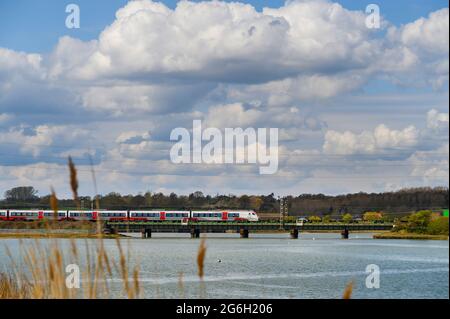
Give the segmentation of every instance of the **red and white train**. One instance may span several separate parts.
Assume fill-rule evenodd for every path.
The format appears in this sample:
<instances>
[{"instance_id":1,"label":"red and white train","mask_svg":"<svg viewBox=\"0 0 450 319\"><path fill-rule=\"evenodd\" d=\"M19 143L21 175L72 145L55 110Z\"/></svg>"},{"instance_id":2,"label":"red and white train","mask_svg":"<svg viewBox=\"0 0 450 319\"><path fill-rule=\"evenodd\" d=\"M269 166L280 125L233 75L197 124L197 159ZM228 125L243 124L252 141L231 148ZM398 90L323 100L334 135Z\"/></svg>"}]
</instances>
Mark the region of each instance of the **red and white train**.
<instances>
[{"instance_id":1,"label":"red and white train","mask_svg":"<svg viewBox=\"0 0 450 319\"><path fill-rule=\"evenodd\" d=\"M57 217L59 221L67 220L70 221L95 221L99 220L106 221L180 221L184 222L191 221L209 221L222 222L245 221L255 222L259 220L258 215L253 211L248 210L230 211L168 211L146 210L91 210L58 210ZM26 221L54 219L54 211L48 210L40 210L0 209L0 221Z\"/></svg>"}]
</instances>

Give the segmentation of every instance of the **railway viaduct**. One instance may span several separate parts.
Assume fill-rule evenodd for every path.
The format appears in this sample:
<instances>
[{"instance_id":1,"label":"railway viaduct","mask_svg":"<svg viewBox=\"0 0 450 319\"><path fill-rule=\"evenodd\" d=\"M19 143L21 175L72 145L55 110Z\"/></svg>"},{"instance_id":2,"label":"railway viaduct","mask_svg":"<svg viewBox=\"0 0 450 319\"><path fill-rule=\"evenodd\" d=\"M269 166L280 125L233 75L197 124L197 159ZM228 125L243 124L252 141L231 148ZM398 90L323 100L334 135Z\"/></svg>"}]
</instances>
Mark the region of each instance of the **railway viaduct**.
<instances>
[{"instance_id":1,"label":"railway viaduct","mask_svg":"<svg viewBox=\"0 0 450 319\"><path fill-rule=\"evenodd\" d=\"M341 233L342 238L348 239L350 231L381 231L392 230L394 224L352 223L348 224L338 223L306 223L302 225L294 223L287 223L249 222L232 222L228 223L216 222L191 222L187 223L175 222L105 222L104 229L104 233L141 233L143 238L151 238L152 233L190 233L192 238L199 238L201 233L224 233L228 232L239 233L242 238L248 238L250 232L259 231L282 231L289 232L291 238L296 239L301 231L335 231Z\"/></svg>"}]
</instances>

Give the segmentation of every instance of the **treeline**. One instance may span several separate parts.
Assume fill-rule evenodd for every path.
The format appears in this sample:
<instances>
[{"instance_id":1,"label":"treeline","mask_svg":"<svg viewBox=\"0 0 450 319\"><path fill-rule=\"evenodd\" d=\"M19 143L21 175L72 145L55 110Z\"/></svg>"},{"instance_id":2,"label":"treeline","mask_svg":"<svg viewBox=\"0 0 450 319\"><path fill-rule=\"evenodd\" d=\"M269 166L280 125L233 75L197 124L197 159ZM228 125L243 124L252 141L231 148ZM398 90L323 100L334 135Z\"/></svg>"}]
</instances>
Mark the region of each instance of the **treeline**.
<instances>
[{"instance_id":1,"label":"treeline","mask_svg":"<svg viewBox=\"0 0 450 319\"><path fill-rule=\"evenodd\" d=\"M363 192L352 194L334 196L304 194L297 197L291 197L289 210L295 213L302 214L303 211L308 215L343 215L347 213L354 215L356 214L360 215L368 211L373 211L389 213L404 213L430 209L434 210L438 210L442 208L448 208L449 204L449 189L446 187L436 187L434 188L426 187L414 188L403 189L394 192L372 193L365 193Z\"/></svg>"},{"instance_id":2,"label":"treeline","mask_svg":"<svg viewBox=\"0 0 450 319\"><path fill-rule=\"evenodd\" d=\"M299 196L290 196L284 197L289 215L294 216L342 216L346 214L359 215L369 211L385 212L390 214L399 213L408 213L426 209L436 210L449 207L449 189L445 187L404 189L395 192L373 193L361 193L333 196L318 194L303 194ZM103 209L225 209L252 209L261 214L279 214L279 199L272 194L266 195L244 195L240 196L232 195L206 195L198 191L188 195L166 194L148 192L136 195L122 195L118 193L111 193L94 198L88 197L79 197L78 203L70 199L58 199L58 206L63 209L76 208L89 209L98 205ZM38 196L36 191L32 186L26 187L17 187L5 192L5 199L0 202L0 206L4 208L49 208L50 195Z\"/></svg>"}]
</instances>

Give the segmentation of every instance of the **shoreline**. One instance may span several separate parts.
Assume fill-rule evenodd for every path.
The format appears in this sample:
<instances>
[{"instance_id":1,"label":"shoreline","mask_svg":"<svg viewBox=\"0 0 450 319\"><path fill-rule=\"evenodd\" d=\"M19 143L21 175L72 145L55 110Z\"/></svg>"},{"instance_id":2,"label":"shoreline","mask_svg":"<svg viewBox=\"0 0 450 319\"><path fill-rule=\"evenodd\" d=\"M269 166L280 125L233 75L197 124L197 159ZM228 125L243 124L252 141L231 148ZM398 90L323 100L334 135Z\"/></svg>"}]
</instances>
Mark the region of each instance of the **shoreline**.
<instances>
[{"instance_id":1,"label":"shoreline","mask_svg":"<svg viewBox=\"0 0 450 319\"><path fill-rule=\"evenodd\" d=\"M41 239L50 238L73 239L96 239L100 238L107 239L112 239L141 238L137 236L135 237L122 234L100 234L84 229L53 229L49 230L39 229L0 229L0 239ZM449 240L448 235L438 235L409 233L402 233L387 231L378 231L374 233L374 231L353 231L352 234L356 234L373 233L372 239L398 239L421 240ZM305 231L298 234L322 234L331 233L340 234L340 231L324 230L322 231ZM287 234L290 232L282 231L254 231L255 234ZM223 234L233 234L236 232L226 232Z\"/></svg>"},{"instance_id":2,"label":"shoreline","mask_svg":"<svg viewBox=\"0 0 450 319\"><path fill-rule=\"evenodd\" d=\"M124 236L119 234L115 235L116 234L104 234L98 235L100 234L84 233L53 233L31 232L16 233L12 232L6 232L4 233L0 233L0 240L3 239L56 239L54 238L63 239L110 239L125 238L129 238L128 236Z\"/></svg>"},{"instance_id":3,"label":"shoreline","mask_svg":"<svg viewBox=\"0 0 450 319\"><path fill-rule=\"evenodd\" d=\"M101 234L101 235L81 229L76 230L74 229L69 230L67 229L53 229L48 232L42 229L0 229L0 239L44 239L49 238L72 239L94 239L98 238L109 239L141 238L138 236L134 237L122 234ZM283 231L255 231L254 234L289 234L289 232ZM308 234L331 233L340 234L340 231L332 231L327 230L323 231L306 231L301 233ZM373 231L354 231L353 234L362 233L373 233ZM235 234L235 232L229 232L223 234Z\"/></svg>"},{"instance_id":4,"label":"shoreline","mask_svg":"<svg viewBox=\"0 0 450 319\"><path fill-rule=\"evenodd\" d=\"M373 238L376 239L400 239L419 240L449 240L449 236L447 235L436 235L426 234L406 233L386 232L384 233L380 233L374 234Z\"/></svg>"}]
</instances>

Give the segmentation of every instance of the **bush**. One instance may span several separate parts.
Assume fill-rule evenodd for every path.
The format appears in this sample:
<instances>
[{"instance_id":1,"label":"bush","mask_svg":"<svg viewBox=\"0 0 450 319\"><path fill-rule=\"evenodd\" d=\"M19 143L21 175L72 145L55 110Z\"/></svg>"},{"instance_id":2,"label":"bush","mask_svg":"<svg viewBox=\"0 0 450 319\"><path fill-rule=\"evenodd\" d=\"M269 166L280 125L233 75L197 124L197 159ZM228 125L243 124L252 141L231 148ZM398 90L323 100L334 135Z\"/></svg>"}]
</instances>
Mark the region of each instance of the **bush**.
<instances>
[{"instance_id":1,"label":"bush","mask_svg":"<svg viewBox=\"0 0 450 319\"><path fill-rule=\"evenodd\" d=\"M409 216L408 221L406 228L408 232L425 233L427 232L427 228L431 220L432 214L432 212L428 210L424 210L413 214Z\"/></svg>"},{"instance_id":2,"label":"bush","mask_svg":"<svg viewBox=\"0 0 450 319\"><path fill-rule=\"evenodd\" d=\"M427 233L435 235L448 235L449 233L449 218L447 217L437 217L429 222L427 229Z\"/></svg>"},{"instance_id":3,"label":"bush","mask_svg":"<svg viewBox=\"0 0 450 319\"><path fill-rule=\"evenodd\" d=\"M316 222L320 222L322 221L321 217L317 216L311 216L307 219L310 219L308 220L314 223Z\"/></svg>"},{"instance_id":4,"label":"bush","mask_svg":"<svg viewBox=\"0 0 450 319\"><path fill-rule=\"evenodd\" d=\"M284 222L291 223L296 222L297 218L296 216L284 216Z\"/></svg>"},{"instance_id":5,"label":"bush","mask_svg":"<svg viewBox=\"0 0 450 319\"><path fill-rule=\"evenodd\" d=\"M382 220L383 217L382 213L378 212L366 212L365 214L364 212L363 219L365 221L378 221Z\"/></svg>"},{"instance_id":6,"label":"bush","mask_svg":"<svg viewBox=\"0 0 450 319\"><path fill-rule=\"evenodd\" d=\"M347 213L348 214L344 214L342 218L343 222L347 223L351 222L353 218L352 215Z\"/></svg>"}]
</instances>

